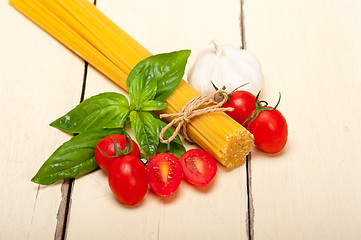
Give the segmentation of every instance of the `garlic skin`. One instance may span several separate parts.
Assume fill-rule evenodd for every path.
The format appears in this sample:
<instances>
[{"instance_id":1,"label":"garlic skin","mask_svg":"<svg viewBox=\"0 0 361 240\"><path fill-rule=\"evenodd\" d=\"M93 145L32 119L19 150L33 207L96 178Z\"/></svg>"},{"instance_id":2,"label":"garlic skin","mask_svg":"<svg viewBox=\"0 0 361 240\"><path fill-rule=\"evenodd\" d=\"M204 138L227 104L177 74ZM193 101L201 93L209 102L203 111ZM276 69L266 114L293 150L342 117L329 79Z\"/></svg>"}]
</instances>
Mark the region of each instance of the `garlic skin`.
<instances>
[{"instance_id":1,"label":"garlic skin","mask_svg":"<svg viewBox=\"0 0 361 240\"><path fill-rule=\"evenodd\" d=\"M215 90L211 82L219 88L225 86L228 93L240 86L247 83L249 83L237 90L245 90L255 95L260 91L263 86L264 81L260 63L256 57L253 54L246 50L239 49L231 45L220 45L216 42L212 41L215 47L206 49L198 54L194 63L188 72L187 79L189 84L191 85L203 95L208 95L214 92Z\"/></svg>"}]
</instances>

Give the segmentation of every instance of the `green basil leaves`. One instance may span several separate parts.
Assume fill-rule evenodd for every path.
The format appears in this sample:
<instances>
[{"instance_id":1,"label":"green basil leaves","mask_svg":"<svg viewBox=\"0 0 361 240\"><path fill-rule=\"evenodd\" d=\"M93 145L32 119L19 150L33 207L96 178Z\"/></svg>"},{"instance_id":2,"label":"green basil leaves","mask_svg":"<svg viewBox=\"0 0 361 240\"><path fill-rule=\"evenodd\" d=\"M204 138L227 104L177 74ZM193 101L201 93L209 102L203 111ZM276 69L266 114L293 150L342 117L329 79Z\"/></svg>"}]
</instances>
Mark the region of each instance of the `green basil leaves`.
<instances>
[{"instance_id":1,"label":"green basil leaves","mask_svg":"<svg viewBox=\"0 0 361 240\"><path fill-rule=\"evenodd\" d=\"M122 129L98 129L96 130L90 130L73 137L58 148L41 167L36 175L31 180L36 183L45 185L49 185L61 179L72 178L85 174L97 168L98 166L95 160L94 155L95 147L102 138L112 134L120 134Z\"/></svg>"},{"instance_id":2,"label":"green basil leaves","mask_svg":"<svg viewBox=\"0 0 361 240\"><path fill-rule=\"evenodd\" d=\"M127 123L129 123L139 146L143 149L147 156L151 157L157 153L169 151L179 157L184 153L185 149L178 135L170 144L160 143L159 138L160 131L167 125L149 112L161 110L168 106L164 102L178 86L184 74L186 64L190 53L189 49L181 51L155 55L143 60L136 65L127 78L127 86L129 93L129 100L122 94L111 92L102 93L85 100L63 116L51 123L50 125L71 134L78 134L59 147L42 166L31 181L39 184L48 185L62 179L77 177L93 170L98 167L94 157L94 151L97 144L104 137L114 134L122 134ZM175 130L169 128L163 137L169 138Z\"/></svg>"},{"instance_id":3,"label":"green basil leaves","mask_svg":"<svg viewBox=\"0 0 361 240\"><path fill-rule=\"evenodd\" d=\"M139 145L143 146L143 150L149 155L152 156L156 154L156 146L158 145L159 139L159 135L157 135L157 128L156 124L155 119L151 113L147 112L140 112L132 111L130 115L131 126L134 134Z\"/></svg>"},{"instance_id":4,"label":"green basil leaves","mask_svg":"<svg viewBox=\"0 0 361 240\"><path fill-rule=\"evenodd\" d=\"M68 133L81 133L88 130L92 130L92 129L117 127L123 125L128 116L129 110L129 106L128 99L124 95L117 93L107 92L88 98L78 105L72 110L60 118L51 123L50 125Z\"/></svg>"},{"instance_id":5,"label":"green basil leaves","mask_svg":"<svg viewBox=\"0 0 361 240\"><path fill-rule=\"evenodd\" d=\"M191 52L190 50L182 50L180 51L155 55L143 60L136 65L132 70L129 75L127 79L127 87L131 96L130 88L133 88L132 84L139 81L139 75L145 75L150 74L154 79L155 77L157 86L156 89L156 95L153 99L163 102L170 96L179 84L184 74L186 64Z\"/></svg>"},{"instance_id":6,"label":"green basil leaves","mask_svg":"<svg viewBox=\"0 0 361 240\"><path fill-rule=\"evenodd\" d=\"M139 145L143 146L143 150L149 155L147 156L152 156L159 152L164 152L168 151L179 157L186 151L178 135L169 145L161 143L160 144L159 135L161 131L166 125L166 124L148 112L140 112L132 111L130 114L130 119L133 132ZM165 138L169 138L173 134L174 130L169 128L164 135Z\"/></svg>"}]
</instances>

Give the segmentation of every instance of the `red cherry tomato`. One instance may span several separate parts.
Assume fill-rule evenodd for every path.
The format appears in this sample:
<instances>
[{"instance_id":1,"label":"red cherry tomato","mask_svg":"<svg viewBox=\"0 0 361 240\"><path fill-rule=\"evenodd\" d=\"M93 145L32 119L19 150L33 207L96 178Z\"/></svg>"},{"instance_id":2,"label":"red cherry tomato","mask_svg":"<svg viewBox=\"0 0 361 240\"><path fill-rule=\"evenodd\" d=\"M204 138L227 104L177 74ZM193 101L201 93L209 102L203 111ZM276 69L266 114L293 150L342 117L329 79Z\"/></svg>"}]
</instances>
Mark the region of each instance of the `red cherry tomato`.
<instances>
[{"instance_id":1,"label":"red cherry tomato","mask_svg":"<svg viewBox=\"0 0 361 240\"><path fill-rule=\"evenodd\" d=\"M200 149L191 149L186 152L182 155L180 159L182 165L184 177L191 183L196 186L206 186L212 181L216 174L217 170L217 165L215 159L209 153L204 150Z\"/></svg>"},{"instance_id":2,"label":"red cherry tomato","mask_svg":"<svg viewBox=\"0 0 361 240\"><path fill-rule=\"evenodd\" d=\"M129 155L124 156L115 158L110 167L108 174L108 182L111 190L117 199L121 202L127 205L135 205L141 201L144 197L147 191L148 187L148 182L147 171L140 159Z\"/></svg>"},{"instance_id":3,"label":"red cherry tomato","mask_svg":"<svg viewBox=\"0 0 361 240\"><path fill-rule=\"evenodd\" d=\"M169 196L173 194L178 188L181 182L182 178L182 166L178 158L174 155L170 153L158 153L152 157L149 161L147 165L148 176L149 184L152 190L157 194L161 196Z\"/></svg>"},{"instance_id":4,"label":"red cherry tomato","mask_svg":"<svg viewBox=\"0 0 361 240\"><path fill-rule=\"evenodd\" d=\"M253 112L256 108L255 103L255 96L251 93L250 93L246 91L240 90L232 93L232 94L228 101L222 106L225 107L230 107L234 108L234 111L226 111L227 114L239 123L243 125L243 124L249 116L250 117Z\"/></svg>"},{"instance_id":5,"label":"red cherry tomato","mask_svg":"<svg viewBox=\"0 0 361 240\"><path fill-rule=\"evenodd\" d=\"M263 151L269 153L276 153L282 150L286 144L288 136L288 128L287 123L285 119L281 113L277 109L271 110L273 111L264 110L260 112L256 119L251 122L248 127L249 131L254 135L254 142L257 147ZM270 107L266 107L270 109Z\"/></svg>"},{"instance_id":6,"label":"red cherry tomato","mask_svg":"<svg viewBox=\"0 0 361 240\"><path fill-rule=\"evenodd\" d=\"M97 145L94 155L97 163L101 168L107 172L109 171L109 168L114 159L115 156L117 155L116 150L114 143L116 142L116 146L121 150L124 151L126 147L127 139L124 135L111 135L102 139ZM128 154L136 157L139 158L140 154L140 151L138 146L132 139L133 151ZM131 145L129 139L131 138L128 138L129 150L131 149ZM126 155L126 152L122 153Z\"/></svg>"}]
</instances>

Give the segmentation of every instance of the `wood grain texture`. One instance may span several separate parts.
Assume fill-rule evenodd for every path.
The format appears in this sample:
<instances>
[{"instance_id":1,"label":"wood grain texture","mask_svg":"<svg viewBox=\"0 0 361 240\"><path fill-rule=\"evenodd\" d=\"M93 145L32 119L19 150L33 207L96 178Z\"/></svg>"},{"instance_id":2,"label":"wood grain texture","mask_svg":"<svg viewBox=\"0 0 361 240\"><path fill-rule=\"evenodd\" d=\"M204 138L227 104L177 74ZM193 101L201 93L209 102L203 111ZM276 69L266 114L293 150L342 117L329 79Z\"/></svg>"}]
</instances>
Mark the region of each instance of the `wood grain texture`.
<instances>
[{"instance_id":1,"label":"wood grain texture","mask_svg":"<svg viewBox=\"0 0 361 240\"><path fill-rule=\"evenodd\" d=\"M108 186L106 174L102 171L97 171L85 177L77 179L74 186L69 224L67 232L68 239L226 239L246 239L248 234L247 229L247 194L246 189L247 183L245 166L230 171L218 164L219 171L213 184L205 189L195 188L183 180L180 188L173 197L161 199L150 190L141 204L136 207L127 207L119 203L112 194ZM189 49L193 50L190 65L198 52L210 46L209 42L214 38L224 42L228 42L236 46L241 46L239 18L240 10L239 3L230 1L225 2L191 1L174 2L156 1L124 1L98 0L96 6L153 53L166 52L181 49ZM115 91L122 92L119 88L96 71L90 67L88 74L86 89L86 97L107 91ZM205 5L207 5L207 11L203 11ZM196 147L187 144L187 148Z\"/></svg>"},{"instance_id":2,"label":"wood grain texture","mask_svg":"<svg viewBox=\"0 0 361 240\"><path fill-rule=\"evenodd\" d=\"M361 239L361 164L360 160L361 152L359 145L361 138L361 115L358 104L358 97L361 90L361 14L361 3L357 1L322 1L318 0L292 1L280 0L272 1L256 0L245 2L245 19L247 48L258 56L262 64L266 83L261 97L273 104L277 103L278 92L282 92L282 100L279 109L285 115L289 125L289 142L283 152L273 155L268 155L256 150L252 152L252 195L254 203L254 239Z\"/></svg>"},{"instance_id":3,"label":"wood grain texture","mask_svg":"<svg viewBox=\"0 0 361 240\"><path fill-rule=\"evenodd\" d=\"M46 187L35 184L30 181L42 164L56 148L70 137L55 129L49 127L49 123L79 102L83 71L83 62L14 9L5 1L0 1L0 8L0 113L0 209L0 239L53 239L57 223L57 212L62 197L60 189L61 183Z\"/></svg>"}]
</instances>

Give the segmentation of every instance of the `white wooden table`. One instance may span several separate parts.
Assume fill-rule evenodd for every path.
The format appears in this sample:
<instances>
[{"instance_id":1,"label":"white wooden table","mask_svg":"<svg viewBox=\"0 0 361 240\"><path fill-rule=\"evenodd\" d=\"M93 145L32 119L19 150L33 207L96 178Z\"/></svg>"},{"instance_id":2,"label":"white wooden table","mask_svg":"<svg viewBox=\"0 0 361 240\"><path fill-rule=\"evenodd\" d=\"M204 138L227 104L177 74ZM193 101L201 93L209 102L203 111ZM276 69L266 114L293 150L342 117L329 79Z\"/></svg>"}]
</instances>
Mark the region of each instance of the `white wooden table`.
<instances>
[{"instance_id":1,"label":"white wooden table","mask_svg":"<svg viewBox=\"0 0 361 240\"><path fill-rule=\"evenodd\" d=\"M119 88L15 10L2 0L0 8L0 239L242 239L361 239L361 117L359 96L361 92L361 1L353 0L336 1L308 0L299 1L279 0L224 0L220 1L193 0L173 1L151 0L97 0L96 6L153 53L168 52L180 49L192 49L189 67L199 52L208 47L212 39L246 48L258 57L262 65L266 83L261 97L275 104L280 91L283 95L279 108L287 119L289 127L289 142L280 154L270 155L253 148L247 164L230 171L220 165L215 182L207 189L196 189L184 181L174 197L162 199L149 191L141 205L135 208L127 207L116 201L109 189L106 176L101 170L70 181L60 182L50 186L38 186L30 181L41 165L69 136L47 125L78 104L83 95L87 97L106 91L121 91Z\"/></svg>"}]
</instances>

